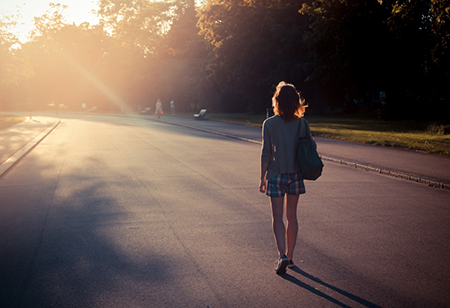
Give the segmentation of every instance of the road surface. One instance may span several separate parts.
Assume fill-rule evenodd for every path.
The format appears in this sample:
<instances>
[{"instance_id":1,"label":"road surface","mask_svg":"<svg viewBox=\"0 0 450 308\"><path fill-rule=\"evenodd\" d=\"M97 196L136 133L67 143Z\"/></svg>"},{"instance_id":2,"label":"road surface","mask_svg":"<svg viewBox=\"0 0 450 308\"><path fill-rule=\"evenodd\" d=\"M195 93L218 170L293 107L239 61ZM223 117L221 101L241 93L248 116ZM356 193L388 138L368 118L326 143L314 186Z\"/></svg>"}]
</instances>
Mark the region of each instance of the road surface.
<instances>
[{"instance_id":1,"label":"road surface","mask_svg":"<svg viewBox=\"0 0 450 308\"><path fill-rule=\"evenodd\" d=\"M317 182L306 182L307 193L301 197L298 211L300 223L299 238L294 260L298 267L279 277L273 270L276 253L271 227L269 199L258 191L260 145L144 119L89 115L63 115L58 126L0 180L0 307L448 307L450 300L450 192L326 162L324 174Z\"/></svg>"}]
</instances>

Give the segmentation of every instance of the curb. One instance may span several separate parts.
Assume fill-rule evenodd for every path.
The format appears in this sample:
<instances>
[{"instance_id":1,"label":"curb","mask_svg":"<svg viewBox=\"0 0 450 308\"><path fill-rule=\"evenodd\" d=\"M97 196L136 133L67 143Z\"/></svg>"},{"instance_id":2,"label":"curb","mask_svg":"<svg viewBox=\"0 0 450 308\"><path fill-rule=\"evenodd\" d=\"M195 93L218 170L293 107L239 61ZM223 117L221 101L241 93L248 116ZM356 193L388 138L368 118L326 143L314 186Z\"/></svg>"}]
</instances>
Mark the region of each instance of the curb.
<instances>
[{"instance_id":1,"label":"curb","mask_svg":"<svg viewBox=\"0 0 450 308\"><path fill-rule=\"evenodd\" d=\"M347 166L352 167L357 169L389 176L423 184L433 187L442 189L446 190L450 190L450 183L447 183L436 180L400 172L379 168L357 162L349 161L344 160L328 156L323 155L319 155L323 160L334 163ZM205 132L221 136L261 145L263 142L227 134L209 130L191 126L175 123L170 122L159 119L160 120L152 119L147 120L153 121L157 121L162 122L173 125Z\"/></svg>"},{"instance_id":2,"label":"curb","mask_svg":"<svg viewBox=\"0 0 450 308\"><path fill-rule=\"evenodd\" d=\"M58 119L55 124L48 128L43 132L34 138L17 151L10 157L4 162L0 166L0 178L4 175L16 164L20 161L20 159L30 152L34 148L51 132L60 124L61 120Z\"/></svg>"},{"instance_id":3,"label":"curb","mask_svg":"<svg viewBox=\"0 0 450 308\"><path fill-rule=\"evenodd\" d=\"M237 136L218 132L196 127L170 122L153 119L149 119L147 120L153 121L162 122L176 126L182 127L204 132L221 136L225 137L239 140L252 143L259 144L263 144L259 141L254 140Z\"/></svg>"},{"instance_id":4,"label":"curb","mask_svg":"<svg viewBox=\"0 0 450 308\"><path fill-rule=\"evenodd\" d=\"M356 162L348 161L327 156L323 155L319 155L323 160L347 166L366 171L376 173L406 180L421 183L429 186L446 190L450 190L450 183L447 183L427 178L409 174L390 170L375 167Z\"/></svg>"}]
</instances>

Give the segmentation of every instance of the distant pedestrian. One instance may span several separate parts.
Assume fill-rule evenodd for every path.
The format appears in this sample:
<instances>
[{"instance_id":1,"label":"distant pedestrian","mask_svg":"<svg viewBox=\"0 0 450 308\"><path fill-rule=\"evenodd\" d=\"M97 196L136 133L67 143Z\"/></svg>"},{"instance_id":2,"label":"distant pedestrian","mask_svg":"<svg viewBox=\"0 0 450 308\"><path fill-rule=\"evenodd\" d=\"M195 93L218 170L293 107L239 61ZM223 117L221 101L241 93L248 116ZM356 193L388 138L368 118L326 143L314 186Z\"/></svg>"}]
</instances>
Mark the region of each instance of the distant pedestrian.
<instances>
[{"instance_id":1,"label":"distant pedestrian","mask_svg":"<svg viewBox=\"0 0 450 308\"><path fill-rule=\"evenodd\" d=\"M173 99L170 103L170 106L171 112L173 115L176 114L175 108L175 104Z\"/></svg>"},{"instance_id":2,"label":"distant pedestrian","mask_svg":"<svg viewBox=\"0 0 450 308\"><path fill-rule=\"evenodd\" d=\"M158 116L159 119L160 117L163 113L162 108L162 104L160 99L158 99L156 105L155 115L156 113Z\"/></svg>"},{"instance_id":3,"label":"distant pedestrian","mask_svg":"<svg viewBox=\"0 0 450 308\"><path fill-rule=\"evenodd\" d=\"M272 226L279 257L276 263L275 270L277 274L284 274L287 267L294 268L293 254L297 239L298 232L297 209L299 195L305 193L305 188L297 156L297 145L299 137L299 120L304 114L306 105L294 86L280 81L272 99L274 115L264 121L262 132L263 142L261 156L261 169L260 192L265 193L270 197L272 216ZM286 194L286 209L287 229L283 223L285 196Z\"/></svg>"}]
</instances>

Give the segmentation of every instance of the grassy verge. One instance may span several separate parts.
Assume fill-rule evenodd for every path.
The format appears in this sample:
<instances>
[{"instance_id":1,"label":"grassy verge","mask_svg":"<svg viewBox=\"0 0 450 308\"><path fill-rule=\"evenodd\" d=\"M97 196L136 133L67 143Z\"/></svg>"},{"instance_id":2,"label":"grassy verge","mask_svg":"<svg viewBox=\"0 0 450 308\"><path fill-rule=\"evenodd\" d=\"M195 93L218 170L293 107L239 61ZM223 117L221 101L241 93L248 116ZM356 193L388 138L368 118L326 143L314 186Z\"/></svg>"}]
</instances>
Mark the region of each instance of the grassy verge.
<instances>
[{"instance_id":1,"label":"grassy verge","mask_svg":"<svg viewBox=\"0 0 450 308\"><path fill-rule=\"evenodd\" d=\"M10 127L25 120L26 119L25 117L21 117L10 115L0 115L0 130L3 129Z\"/></svg>"},{"instance_id":2,"label":"grassy verge","mask_svg":"<svg viewBox=\"0 0 450 308\"><path fill-rule=\"evenodd\" d=\"M362 116L358 117L354 116L326 116L322 117L305 115L305 118L309 121L313 135L328 138L378 145L402 148L429 153L437 154L450 157L450 134L448 134L450 126L432 122L414 121L383 121L374 117ZM233 114L222 114L208 113L206 118L213 120L257 127L261 127L262 123L265 119L265 115ZM187 114L181 114L181 116L192 117L192 113Z\"/></svg>"},{"instance_id":3,"label":"grassy verge","mask_svg":"<svg viewBox=\"0 0 450 308\"><path fill-rule=\"evenodd\" d=\"M314 136L357 142L361 143L395 147L442 155L450 157L450 135L444 133L446 126L437 123L417 121L392 121L387 122L376 119L365 118L319 117L306 117L310 123Z\"/></svg>"}]
</instances>

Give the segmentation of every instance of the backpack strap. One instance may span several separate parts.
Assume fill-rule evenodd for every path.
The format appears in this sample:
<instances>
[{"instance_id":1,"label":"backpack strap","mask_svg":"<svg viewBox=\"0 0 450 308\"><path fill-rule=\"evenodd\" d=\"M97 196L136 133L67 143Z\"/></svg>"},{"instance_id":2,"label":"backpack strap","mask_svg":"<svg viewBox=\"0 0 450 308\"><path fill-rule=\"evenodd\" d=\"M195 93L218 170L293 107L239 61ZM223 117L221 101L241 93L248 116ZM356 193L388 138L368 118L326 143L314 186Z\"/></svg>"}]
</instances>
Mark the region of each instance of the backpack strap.
<instances>
[{"instance_id":1,"label":"backpack strap","mask_svg":"<svg viewBox=\"0 0 450 308\"><path fill-rule=\"evenodd\" d=\"M306 120L303 118L299 118L299 138L302 139L306 139L311 137L311 133L309 127L310 126L306 124ZM303 131L303 135L302 133Z\"/></svg>"}]
</instances>

